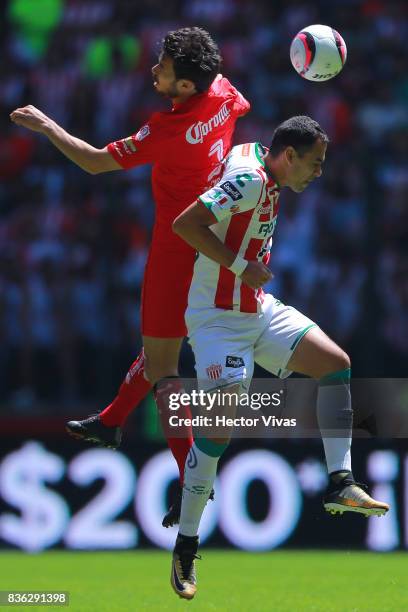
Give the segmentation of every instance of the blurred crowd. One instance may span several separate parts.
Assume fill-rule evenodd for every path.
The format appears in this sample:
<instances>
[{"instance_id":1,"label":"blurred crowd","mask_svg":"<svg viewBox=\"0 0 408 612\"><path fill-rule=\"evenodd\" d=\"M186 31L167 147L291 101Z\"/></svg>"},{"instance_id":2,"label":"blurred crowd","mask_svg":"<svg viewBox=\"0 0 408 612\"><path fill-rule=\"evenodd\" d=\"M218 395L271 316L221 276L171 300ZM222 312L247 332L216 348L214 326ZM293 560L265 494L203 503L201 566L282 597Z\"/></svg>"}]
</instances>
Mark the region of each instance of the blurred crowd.
<instances>
[{"instance_id":1,"label":"blurred crowd","mask_svg":"<svg viewBox=\"0 0 408 612\"><path fill-rule=\"evenodd\" d=\"M292 304L314 319L351 354L355 376L405 377L408 353L408 82L407 62L408 6L404 0L340 0L308 2L304 0L166 0L6 0L0 7L1 58L0 71L0 380L1 406L25 412L37 406L100 405L110 400L140 346L139 312L141 284L154 216L149 167L95 176L88 175L66 160L45 138L14 126L7 117L14 108L32 103L75 135L99 147L136 131L153 111L169 107L153 92L150 69L157 57L158 43L166 32L188 24L207 28L219 43L224 60L223 72L252 102L252 112L238 124L235 143L258 140L267 145L275 125L292 114L309 114L320 122L331 138L322 178L300 196L284 191L270 265L275 277L268 287L280 300ZM349 56L343 72L330 82L315 84L302 80L289 64L289 43L299 29L313 23L324 23L336 28L347 42ZM185 353L186 369L191 371L191 356Z\"/></svg>"}]
</instances>

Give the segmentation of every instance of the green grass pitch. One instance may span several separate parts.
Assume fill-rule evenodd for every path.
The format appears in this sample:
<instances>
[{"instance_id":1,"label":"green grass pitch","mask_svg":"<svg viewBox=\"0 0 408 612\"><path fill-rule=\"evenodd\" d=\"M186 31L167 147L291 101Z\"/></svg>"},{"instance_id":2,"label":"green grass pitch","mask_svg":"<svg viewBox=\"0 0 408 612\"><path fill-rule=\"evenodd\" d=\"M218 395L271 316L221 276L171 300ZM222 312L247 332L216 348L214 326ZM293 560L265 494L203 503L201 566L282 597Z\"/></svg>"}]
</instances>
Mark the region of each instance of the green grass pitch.
<instances>
[{"instance_id":1,"label":"green grass pitch","mask_svg":"<svg viewBox=\"0 0 408 612\"><path fill-rule=\"evenodd\" d=\"M169 580L171 553L142 551L124 552L73 552L53 551L35 555L27 555L17 552L4 552L0 554L0 590L64 590L70 592L70 607L40 607L44 610L66 610L70 612L121 612L145 610L197 611L294 612L309 611L320 612L395 612L408 610L408 556L403 553L379 554L365 552L279 551L258 554L233 551L220 551L202 548L203 559L197 562L198 580L198 591L194 600L190 602L179 599L172 591ZM24 607L14 606L2 609L18 610L41 609L37 606Z\"/></svg>"}]
</instances>

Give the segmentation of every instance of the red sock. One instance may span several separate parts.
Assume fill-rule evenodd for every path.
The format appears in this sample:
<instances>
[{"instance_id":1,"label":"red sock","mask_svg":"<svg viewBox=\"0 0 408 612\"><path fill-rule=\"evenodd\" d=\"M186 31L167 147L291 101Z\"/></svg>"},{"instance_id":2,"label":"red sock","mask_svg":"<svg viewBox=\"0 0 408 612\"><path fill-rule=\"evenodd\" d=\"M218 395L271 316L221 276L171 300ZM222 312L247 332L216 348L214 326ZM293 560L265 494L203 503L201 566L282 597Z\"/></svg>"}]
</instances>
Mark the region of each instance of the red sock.
<instances>
[{"instance_id":1,"label":"red sock","mask_svg":"<svg viewBox=\"0 0 408 612\"><path fill-rule=\"evenodd\" d=\"M167 438L167 442L172 453L177 463L179 471L179 477L180 485L183 486L184 476L185 463L189 452L193 444L193 439L192 434L190 437L184 438Z\"/></svg>"},{"instance_id":2,"label":"red sock","mask_svg":"<svg viewBox=\"0 0 408 612\"><path fill-rule=\"evenodd\" d=\"M185 463L189 451L193 444L192 426L185 426L178 430L179 437L170 437L170 434L174 434L169 425L169 416L174 413L169 410L169 395L175 393L179 394L183 392L183 388L179 377L170 377L161 380L154 386L154 396L158 409L162 426L167 442L178 465L181 485L183 484ZM185 418L191 418L191 412L189 406L180 406L177 412L177 416Z\"/></svg>"},{"instance_id":3,"label":"red sock","mask_svg":"<svg viewBox=\"0 0 408 612\"><path fill-rule=\"evenodd\" d=\"M109 426L122 426L130 413L146 396L152 388L150 384L144 377L144 351L142 347L141 352L131 366L125 379L121 385L118 394L110 405L101 412L100 417L104 425Z\"/></svg>"},{"instance_id":4,"label":"red sock","mask_svg":"<svg viewBox=\"0 0 408 612\"><path fill-rule=\"evenodd\" d=\"M144 377L144 351L142 347L141 352L130 368L128 373L119 390L118 394L110 405L105 408L100 415L102 422L107 426L122 426L130 413L146 396L152 388L150 384ZM168 437L168 402L158 399L159 394L155 393L156 402L158 406L164 432L167 438L167 442L178 465L180 476L180 483L183 484L185 462L189 451L193 443L193 439L191 427L185 429L183 437ZM167 379L173 383L168 391L166 391L166 399L170 393L179 393L182 389L179 378ZM188 407L182 407L184 412L179 416L192 417ZM164 406L162 412L160 412L160 406Z\"/></svg>"}]
</instances>

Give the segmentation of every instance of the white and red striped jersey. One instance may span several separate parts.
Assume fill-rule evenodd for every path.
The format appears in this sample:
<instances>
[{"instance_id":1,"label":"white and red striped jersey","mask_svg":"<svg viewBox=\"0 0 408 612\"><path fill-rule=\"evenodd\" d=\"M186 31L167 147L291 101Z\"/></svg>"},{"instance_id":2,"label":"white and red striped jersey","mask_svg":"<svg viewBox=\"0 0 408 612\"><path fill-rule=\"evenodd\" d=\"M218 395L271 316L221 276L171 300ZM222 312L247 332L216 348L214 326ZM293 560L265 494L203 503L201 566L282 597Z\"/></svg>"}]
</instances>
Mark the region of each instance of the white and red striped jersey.
<instances>
[{"instance_id":1,"label":"white and red striped jersey","mask_svg":"<svg viewBox=\"0 0 408 612\"><path fill-rule=\"evenodd\" d=\"M210 227L216 236L235 253L249 260L257 260L267 264L272 243L272 237L276 224L279 205L279 186L268 173L263 160L266 150L260 143L247 143L233 148L226 160L223 174L218 183L199 197L201 201L214 215L218 222ZM254 290L243 283L241 279L226 268L200 253L195 263L192 282L189 293L188 309L198 309L212 307L249 313L260 312L264 296L263 289Z\"/></svg>"}]
</instances>

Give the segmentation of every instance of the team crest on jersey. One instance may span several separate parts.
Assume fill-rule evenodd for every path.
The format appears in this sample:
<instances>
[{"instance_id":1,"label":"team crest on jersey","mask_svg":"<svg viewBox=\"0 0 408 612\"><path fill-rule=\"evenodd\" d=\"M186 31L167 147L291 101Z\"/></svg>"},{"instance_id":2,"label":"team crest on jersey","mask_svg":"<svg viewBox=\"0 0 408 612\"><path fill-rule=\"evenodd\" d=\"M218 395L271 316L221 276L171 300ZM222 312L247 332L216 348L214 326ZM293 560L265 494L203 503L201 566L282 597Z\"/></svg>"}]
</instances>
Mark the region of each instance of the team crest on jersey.
<instances>
[{"instance_id":1,"label":"team crest on jersey","mask_svg":"<svg viewBox=\"0 0 408 612\"><path fill-rule=\"evenodd\" d=\"M150 130L149 125L145 125L137 132L136 137L137 140L140 141L142 140L150 134Z\"/></svg>"},{"instance_id":2,"label":"team crest on jersey","mask_svg":"<svg viewBox=\"0 0 408 612\"><path fill-rule=\"evenodd\" d=\"M222 373L222 365L220 364L212 364L206 368L207 375L209 379L214 380L215 380L219 379Z\"/></svg>"}]
</instances>

